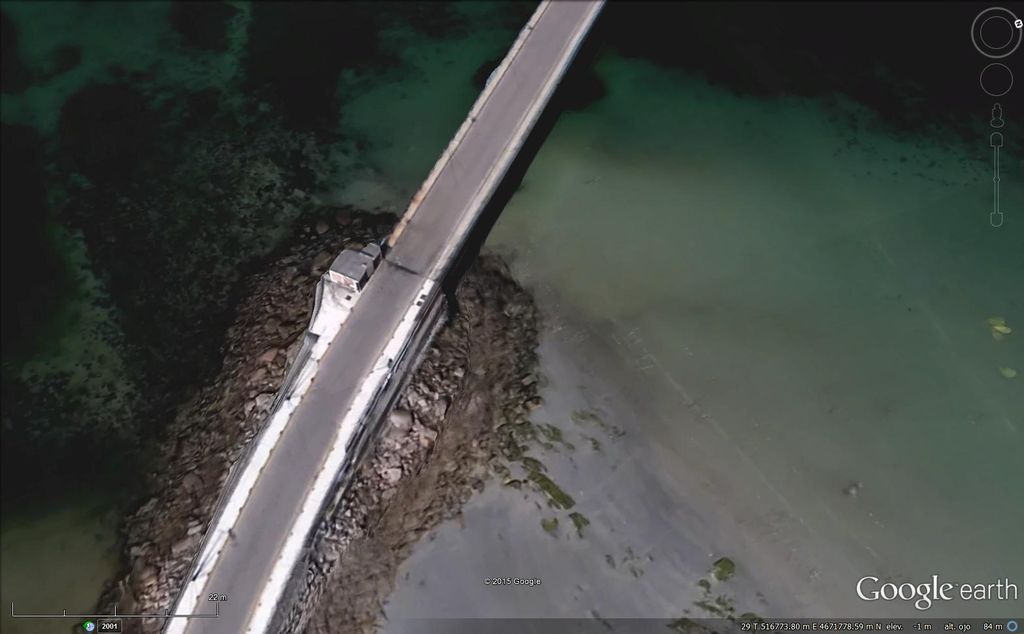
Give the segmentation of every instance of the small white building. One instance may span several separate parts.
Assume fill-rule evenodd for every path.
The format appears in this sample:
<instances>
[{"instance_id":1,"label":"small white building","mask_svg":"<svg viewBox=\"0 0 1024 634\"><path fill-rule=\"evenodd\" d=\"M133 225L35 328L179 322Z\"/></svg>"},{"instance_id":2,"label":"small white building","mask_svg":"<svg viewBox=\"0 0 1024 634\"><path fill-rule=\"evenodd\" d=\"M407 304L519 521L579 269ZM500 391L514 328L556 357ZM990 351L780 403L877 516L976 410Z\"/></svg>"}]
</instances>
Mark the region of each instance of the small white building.
<instances>
[{"instance_id":1,"label":"small white building","mask_svg":"<svg viewBox=\"0 0 1024 634\"><path fill-rule=\"evenodd\" d=\"M326 275L333 282L339 283L353 291L360 291L366 283L380 262L382 255L380 246L375 243L371 243L359 250L344 250L333 261Z\"/></svg>"},{"instance_id":2,"label":"small white building","mask_svg":"<svg viewBox=\"0 0 1024 634\"><path fill-rule=\"evenodd\" d=\"M380 245L372 243L360 249L344 250L338 255L318 282L315 291L313 312L308 330L311 335L318 337L338 326L347 319L361 291L381 261L382 253Z\"/></svg>"}]
</instances>

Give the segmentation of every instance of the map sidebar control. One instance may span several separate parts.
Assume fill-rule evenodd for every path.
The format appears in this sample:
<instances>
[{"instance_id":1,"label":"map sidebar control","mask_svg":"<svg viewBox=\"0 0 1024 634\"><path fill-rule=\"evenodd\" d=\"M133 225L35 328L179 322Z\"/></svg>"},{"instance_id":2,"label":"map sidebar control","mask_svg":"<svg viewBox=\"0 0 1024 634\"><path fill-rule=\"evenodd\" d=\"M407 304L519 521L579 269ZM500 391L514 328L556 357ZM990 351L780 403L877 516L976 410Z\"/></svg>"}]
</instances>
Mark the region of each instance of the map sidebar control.
<instances>
[{"instance_id":1,"label":"map sidebar control","mask_svg":"<svg viewBox=\"0 0 1024 634\"><path fill-rule=\"evenodd\" d=\"M1001 7L990 7L979 12L971 24L971 41L978 52L990 60L1002 60L1016 51L1024 38L1024 22L1011 11ZM991 130L988 140L993 159L993 202L989 217L990 225L996 229L1004 224L1004 215L1000 207L1000 148L1005 144L1000 130L1005 126L1003 107L998 101L991 105L989 123ZM981 69L979 80L981 90L990 97L997 98L1007 96L1013 87L1014 77L1011 68L1001 61L990 61Z\"/></svg>"}]
</instances>

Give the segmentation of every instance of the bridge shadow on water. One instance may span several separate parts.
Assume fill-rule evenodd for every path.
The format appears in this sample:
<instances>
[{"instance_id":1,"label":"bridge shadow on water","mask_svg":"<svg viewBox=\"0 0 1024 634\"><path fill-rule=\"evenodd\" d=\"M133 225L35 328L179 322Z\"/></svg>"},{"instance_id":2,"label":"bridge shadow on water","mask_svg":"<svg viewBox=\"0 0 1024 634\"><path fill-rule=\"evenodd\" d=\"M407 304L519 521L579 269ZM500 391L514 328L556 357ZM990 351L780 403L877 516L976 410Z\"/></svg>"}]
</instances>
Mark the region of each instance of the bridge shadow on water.
<instances>
[{"instance_id":1,"label":"bridge shadow on water","mask_svg":"<svg viewBox=\"0 0 1024 634\"><path fill-rule=\"evenodd\" d=\"M604 96L605 92L604 86L593 70L594 63L602 47L602 38L586 37L571 64L495 191L485 205L456 258L442 282L442 288L446 301L449 320L459 311L455 293L462 278L477 259L486 240L505 207L519 189L530 166L563 112L582 109ZM594 28L603 21L600 14Z\"/></svg>"}]
</instances>

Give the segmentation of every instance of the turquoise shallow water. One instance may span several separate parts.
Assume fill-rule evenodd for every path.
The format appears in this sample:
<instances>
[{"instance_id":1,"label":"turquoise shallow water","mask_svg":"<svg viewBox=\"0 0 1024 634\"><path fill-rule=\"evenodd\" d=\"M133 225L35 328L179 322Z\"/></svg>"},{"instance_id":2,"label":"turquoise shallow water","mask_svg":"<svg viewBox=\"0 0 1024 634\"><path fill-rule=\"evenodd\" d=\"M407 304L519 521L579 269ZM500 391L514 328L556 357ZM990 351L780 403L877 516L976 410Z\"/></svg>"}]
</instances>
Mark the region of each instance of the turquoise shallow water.
<instances>
[{"instance_id":1,"label":"turquoise shallow water","mask_svg":"<svg viewBox=\"0 0 1024 634\"><path fill-rule=\"evenodd\" d=\"M1012 327L1024 322L1021 284L1024 279L1024 226L1019 157L1008 157L1002 183L1003 228L989 226L992 185L987 140L951 144L941 136L897 139L866 126L872 116L848 104L840 118L813 100L741 98L696 78L608 55L597 65L609 95L584 112L563 115L492 236L491 244L514 255L517 269L531 285L557 288L561 310L575 313L623 351L623 372L647 375L646 396L659 406L659 416L622 422L655 443L662 470L684 483L708 475L710 488L729 497L721 520L778 564L849 595L860 575L927 581L931 574L984 584L1024 571L1022 486L1024 482L1024 389L1000 370L1024 365L1018 333L995 340L985 319L1001 315ZM855 499L841 493L852 482L862 483ZM961 609L1008 610L996 604Z\"/></svg>"},{"instance_id":2,"label":"turquoise shallow water","mask_svg":"<svg viewBox=\"0 0 1024 634\"><path fill-rule=\"evenodd\" d=\"M996 340L986 319L1000 316L1014 329L1024 322L1024 220L1020 157L1005 155L1001 197L1005 226L990 227L992 185L987 137L972 142L941 135L887 133L869 111L846 99L827 106L817 99L742 97L692 75L605 53L595 66L608 95L582 111L563 113L489 239L490 247L511 257L516 273L535 293L547 319L541 365L554 387L540 416L564 425L574 407L593 406L636 441L601 471L579 456L543 458L588 516L608 523L585 540L553 548L537 524L542 514L496 491L471 504L463 527L447 525L408 562L388 608L393 631L418 631L417 616L588 617L591 606L607 617L675 617L701 598L694 584L715 555L730 554L744 570L736 607L772 616L912 616L921 614L907 603L864 603L854 594L858 578L875 575L882 582L994 583L1008 578L1020 587L1024 556L1019 527L1024 524L1024 389L1002 373L1024 365L1018 331ZM430 586L439 574L471 593L466 579L485 574L538 574L554 584L541 596L501 600L482 590L479 604L448 601ZM655 556L645 577L625 583L606 568L602 558L624 545ZM1020 603L996 599L935 604L930 616L1013 615Z\"/></svg>"}]
</instances>

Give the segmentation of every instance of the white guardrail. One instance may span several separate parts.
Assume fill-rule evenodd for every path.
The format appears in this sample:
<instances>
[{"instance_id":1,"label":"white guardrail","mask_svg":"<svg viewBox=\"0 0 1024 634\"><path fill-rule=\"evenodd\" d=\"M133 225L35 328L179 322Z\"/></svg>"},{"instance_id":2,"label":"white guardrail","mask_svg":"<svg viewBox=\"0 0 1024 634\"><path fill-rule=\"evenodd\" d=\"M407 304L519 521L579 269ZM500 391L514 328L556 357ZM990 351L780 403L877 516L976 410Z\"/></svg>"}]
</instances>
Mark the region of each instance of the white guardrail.
<instances>
[{"instance_id":1,"label":"white guardrail","mask_svg":"<svg viewBox=\"0 0 1024 634\"><path fill-rule=\"evenodd\" d=\"M230 537L231 532L274 447L281 436L292 414L313 381L319 361L347 319L354 305L354 301L343 299L352 294L335 283L322 278L319 301L306 336L315 335L315 340L309 348L308 358L303 359L301 350L294 362L298 368L289 370L279 392L288 396L278 402L264 428L254 440L236 479L229 478L217 512L171 614L186 615L194 612L206 583ZM166 634L182 634L189 623L187 618L170 618L165 629ZM309 345L304 341L303 348Z\"/></svg>"},{"instance_id":2,"label":"white guardrail","mask_svg":"<svg viewBox=\"0 0 1024 634\"><path fill-rule=\"evenodd\" d=\"M246 630L250 634L263 633L271 622L279 600L303 551L307 536L318 518L322 507L330 493L338 472L348 457L349 443L357 432L371 406L391 378L393 369L403 354L411 335L419 323L422 313L429 308L428 298L433 296L436 285L432 280L424 280L416 300L403 317L370 373L361 384L351 407L342 419L331 450L316 477L268 578Z\"/></svg>"}]
</instances>

